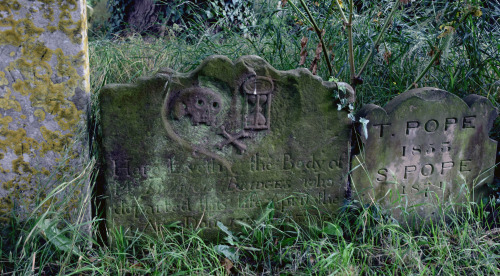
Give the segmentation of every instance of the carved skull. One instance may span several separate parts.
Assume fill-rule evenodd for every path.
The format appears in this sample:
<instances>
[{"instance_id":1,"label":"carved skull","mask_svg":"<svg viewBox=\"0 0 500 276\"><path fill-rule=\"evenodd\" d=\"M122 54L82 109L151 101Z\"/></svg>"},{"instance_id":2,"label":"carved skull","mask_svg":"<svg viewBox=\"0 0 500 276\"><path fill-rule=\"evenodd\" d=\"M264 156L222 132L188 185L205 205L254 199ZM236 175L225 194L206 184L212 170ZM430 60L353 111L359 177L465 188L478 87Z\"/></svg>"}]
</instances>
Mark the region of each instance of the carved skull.
<instances>
[{"instance_id":1,"label":"carved skull","mask_svg":"<svg viewBox=\"0 0 500 276\"><path fill-rule=\"evenodd\" d=\"M216 116L220 111L222 102L220 96L216 94L210 89L201 87L194 87L183 90L176 101L174 109L174 116L176 120L186 115L190 115L191 119L193 125L198 125L201 123L211 126L215 122Z\"/></svg>"}]
</instances>

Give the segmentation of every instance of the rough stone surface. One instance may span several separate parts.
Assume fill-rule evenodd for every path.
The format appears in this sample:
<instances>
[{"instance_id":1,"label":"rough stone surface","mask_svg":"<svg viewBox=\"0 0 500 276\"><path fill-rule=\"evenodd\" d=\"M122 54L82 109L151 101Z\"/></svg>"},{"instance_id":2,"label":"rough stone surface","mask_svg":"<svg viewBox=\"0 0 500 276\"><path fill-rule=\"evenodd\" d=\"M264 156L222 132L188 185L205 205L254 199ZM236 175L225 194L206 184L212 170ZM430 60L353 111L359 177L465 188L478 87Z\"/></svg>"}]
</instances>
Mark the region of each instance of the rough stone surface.
<instances>
[{"instance_id":1,"label":"rough stone surface","mask_svg":"<svg viewBox=\"0 0 500 276\"><path fill-rule=\"evenodd\" d=\"M17 0L0 1L0 220L4 222L14 209L17 215L41 201L54 184L64 182L81 168L81 158L85 157L82 144L73 145L74 138L82 129L89 98L88 56L86 30L86 6L84 0L49 1ZM65 194L76 203L81 198L72 194ZM80 194L85 187L73 187L76 194Z\"/></svg>"},{"instance_id":2,"label":"rough stone surface","mask_svg":"<svg viewBox=\"0 0 500 276\"><path fill-rule=\"evenodd\" d=\"M497 143L489 138L488 133L498 112L486 98L475 95L466 96L463 100L448 92L433 88L422 88L409 91L398 96L392 100L383 108L371 104L363 107L356 116L369 120L365 131L361 125L358 130L363 149L359 155L353 156L352 188L355 194L366 204L377 201L397 218L403 218L402 207L416 208L417 219L436 217L439 203L453 202L458 203L474 198L478 199L482 197L487 189L487 184L492 181Z\"/></svg>"},{"instance_id":3,"label":"rough stone surface","mask_svg":"<svg viewBox=\"0 0 500 276\"><path fill-rule=\"evenodd\" d=\"M179 221L187 227L207 227L206 234L215 233L218 221L229 227L235 227L235 220L247 221L258 217L269 202L273 201L277 214L286 213L301 222L308 221L318 210L307 208L316 204L325 214L334 213L343 201L349 168L351 123L346 110L337 110L341 97L344 103L354 102L353 89L346 85L346 92L338 91L335 83L324 82L306 70L278 71L257 56L245 56L233 62L224 56L211 56L194 71L184 74L167 70L154 77L142 79L135 84L125 85L109 85L102 89L99 96L102 127L103 154L106 166L104 171L107 184L106 210L108 228L119 226L147 231L160 225Z\"/></svg>"}]
</instances>

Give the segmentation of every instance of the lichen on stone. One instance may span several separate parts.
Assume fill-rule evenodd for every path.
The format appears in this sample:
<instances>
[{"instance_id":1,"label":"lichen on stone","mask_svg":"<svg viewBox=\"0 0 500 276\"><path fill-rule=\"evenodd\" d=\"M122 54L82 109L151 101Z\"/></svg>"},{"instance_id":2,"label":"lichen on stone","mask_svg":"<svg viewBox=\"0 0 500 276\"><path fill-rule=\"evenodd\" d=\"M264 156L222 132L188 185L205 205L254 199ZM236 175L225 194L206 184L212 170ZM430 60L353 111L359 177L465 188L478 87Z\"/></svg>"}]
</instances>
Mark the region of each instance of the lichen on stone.
<instances>
[{"instance_id":1,"label":"lichen on stone","mask_svg":"<svg viewBox=\"0 0 500 276\"><path fill-rule=\"evenodd\" d=\"M74 137L83 119L85 104L89 96L88 59L86 35L86 13L84 1L78 0L57 1L53 0L22 1L0 0L0 47L6 50L1 52L0 61L0 90L3 94L0 98L0 135L6 139L0 139L0 170L3 174L0 178L0 220L2 215L11 212L13 204L29 207L29 200L24 204L17 204L28 199L35 181L46 181L50 175L63 175L72 166L77 164L78 154L82 149L72 149Z\"/></svg>"}]
</instances>

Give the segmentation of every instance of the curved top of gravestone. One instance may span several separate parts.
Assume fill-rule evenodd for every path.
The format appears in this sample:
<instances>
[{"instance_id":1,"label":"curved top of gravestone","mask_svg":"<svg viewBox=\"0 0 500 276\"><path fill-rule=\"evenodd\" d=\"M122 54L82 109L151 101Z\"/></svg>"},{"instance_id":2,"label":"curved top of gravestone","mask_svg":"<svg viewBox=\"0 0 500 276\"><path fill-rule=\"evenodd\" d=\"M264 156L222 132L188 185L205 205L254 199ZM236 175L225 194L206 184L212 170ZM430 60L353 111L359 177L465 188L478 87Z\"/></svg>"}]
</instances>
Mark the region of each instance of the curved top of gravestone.
<instances>
[{"instance_id":1,"label":"curved top of gravestone","mask_svg":"<svg viewBox=\"0 0 500 276\"><path fill-rule=\"evenodd\" d=\"M314 75L307 69L301 68L285 71L280 71L276 69L261 57L254 55L249 55L243 56L234 61L225 56L219 55L213 55L208 57L195 69L186 73L177 72L169 68L162 69L157 73L166 74L181 79L193 79L199 76L210 76L229 83L232 87L236 87L242 84L241 76L244 72L248 76L254 75L263 76L285 76L288 78L292 76L296 77L303 76L312 80L318 84L330 88L337 89L341 85L346 88L344 94L339 94L340 98L346 99L350 103L354 103L355 99L355 91L350 85L340 82L332 82L324 81L318 76ZM311 85L317 85L312 82Z\"/></svg>"},{"instance_id":2,"label":"curved top of gravestone","mask_svg":"<svg viewBox=\"0 0 500 276\"><path fill-rule=\"evenodd\" d=\"M377 105L371 104L363 106L357 114L358 117L365 117L369 114L379 114L379 115L387 118L396 116L397 112L413 111L413 109L417 103L428 105L432 103L439 105L441 107L445 107L463 110L473 110L480 109L484 110L487 116L487 129L491 128L495 119L498 115L498 111L487 98L478 95L472 94L462 99L453 94L441 89L430 87L425 87L421 88L413 89L399 95L386 104L383 108ZM444 110L436 110L439 112Z\"/></svg>"},{"instance_id":3,"label":"curved top of gravestone","mask_svg":"<svg viewBox=\"0 0 500 276\"><path fill-rule=\"evenodd\" d=\"M464 105L465 103L457 96L446 91L437 88L429 87L423 87L410 90L407 92L399 95L386 104L384 107L388 114L392 113L396 108L404 102L408 100L416 98L426 102L440 102L446 104L453 104Z\"/></svg>"}]
</instances>

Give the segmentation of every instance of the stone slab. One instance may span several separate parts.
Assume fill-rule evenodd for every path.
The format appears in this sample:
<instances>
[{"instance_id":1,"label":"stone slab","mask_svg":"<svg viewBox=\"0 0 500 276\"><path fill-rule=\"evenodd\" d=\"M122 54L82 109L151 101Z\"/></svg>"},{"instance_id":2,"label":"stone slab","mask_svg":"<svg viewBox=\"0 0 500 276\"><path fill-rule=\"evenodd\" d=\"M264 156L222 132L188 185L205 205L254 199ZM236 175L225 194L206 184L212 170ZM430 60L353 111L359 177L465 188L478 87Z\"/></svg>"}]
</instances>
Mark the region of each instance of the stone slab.
<instances>
[{"instance_id":1,"label":"stone slab","mask_svg":"<svg viewBox=\"0 0 500 276\"><path fill-rule=\"evenodd\" d=\"M493 178L497 142L489 138L488 133L498 113L489 100L477 95L470 95L462 99L448 92L434 88L421 88L411 90L396 97L383 108L372 104L366 105L358 112L357 117L369 120L365 130L360 125L359 130L362 149L361 154L353 156L352 188L357 198L366 204L377 202L385 209L390 211L394 217L400 219L404 217L403 206L408 210L415 209L418 220L437 217L439 203L443 206L450 202L461 203L487 195L487 185Z\"/></svg>"},{"instance_id":2,"label":"stone slab","mask_svg":"<svg viewBox=\"0 0 500 276\"><path fill-rule=\"evenodd\" d=\"M70 179L81 170L86 161L86 145L73 143L78 135L83 135L86 115L85 111L89 102L89 72L86 27L86 6L84 0L50 1L17 0L15 1L0 1L0 221L6 221L11 214L22 217L22 213L27 212L45 197L54 186ZM81 198L75 194L87 196L88 184L83 187L70 187L71 192L63 194L72 200L75 208Z\"/></svg>"},{"instance_id":3,"label":"stone slab","mask_svg":"<svg viewBox=\"0 0 500 276\"><path fill-rule=\"evenodd\" d=\"M233 62L224 56L213 56L206 59L196 70L184 74L167 70L153 77L144 78L133 84L121 84L109 85L102 89L99 96L102 132L102 150L106 167L104 171L107 186L106 215L108 228L120 226L148 232L158 226L178 221L189 227L205 227L207 235L217 232L217 220L234 229L236 220L247 221L256 218L272 200L278 214L289 215L299 222L307 222L310 214L317 214L317 209L308 209L314 205L326 213L334 213L343 201L349 168L351 124L348 110L339 110L340 101L345 104L354 102L354 92L347 84L343 90L337 90L337 84L323 81L306 70L279 71L257 56L245 56Z\"/></svg>"}]
</instances>

